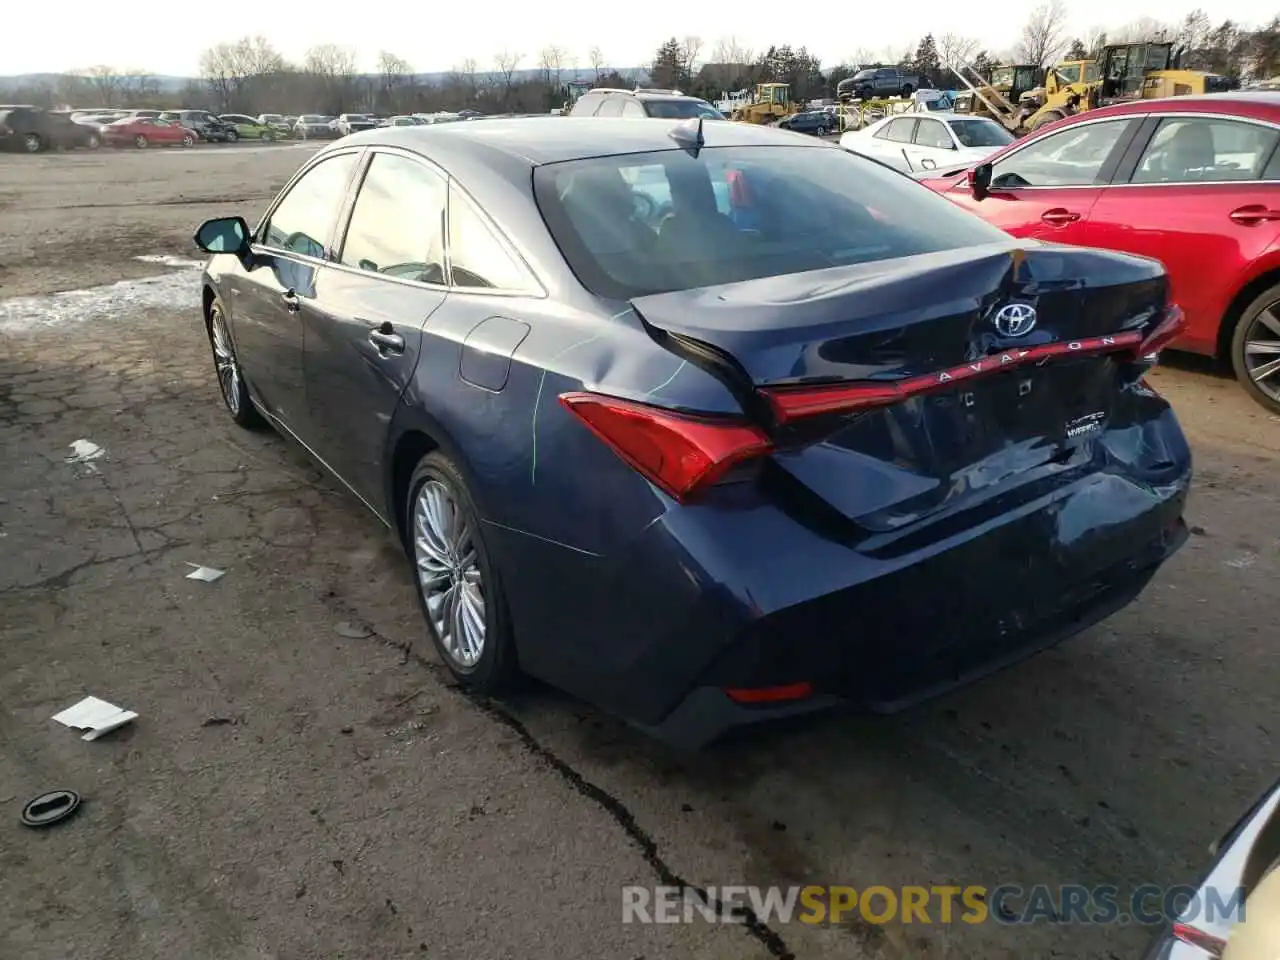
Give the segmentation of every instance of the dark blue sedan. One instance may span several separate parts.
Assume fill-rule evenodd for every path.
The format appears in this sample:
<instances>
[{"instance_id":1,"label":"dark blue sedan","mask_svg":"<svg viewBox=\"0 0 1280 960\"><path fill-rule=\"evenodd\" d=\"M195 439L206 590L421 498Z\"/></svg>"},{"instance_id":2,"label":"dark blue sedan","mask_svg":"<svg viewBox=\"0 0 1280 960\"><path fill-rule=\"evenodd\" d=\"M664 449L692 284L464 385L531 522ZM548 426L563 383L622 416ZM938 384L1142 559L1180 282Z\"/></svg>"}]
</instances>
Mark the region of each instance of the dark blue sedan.
<instances>
[{"instance_id":1,"label":"dark blue sedan","mask_svg":"<svg viewBox=\"0 0 1280 960\"><path fill-rule=\"evenodd\" d=\"M476 691L497 692L523 671L565 689L673 742L696 746L732 726L849 701L894 710L1008 664L1082 630L1130 602L1187 536L1182 518L1190 471L1189 450L1171 408L1142 378L1182 321L1159 263L1120 254L1013 239L890 168L759 125L691 121L530 118L369 131L342 139L308 160L253 229L238 217L206 222L196 240L209 253L202 305L223 399L239 425L270 424L301 443L397 535L411 560L429 633L449 670Z\"/></svg>"}]
</instances>

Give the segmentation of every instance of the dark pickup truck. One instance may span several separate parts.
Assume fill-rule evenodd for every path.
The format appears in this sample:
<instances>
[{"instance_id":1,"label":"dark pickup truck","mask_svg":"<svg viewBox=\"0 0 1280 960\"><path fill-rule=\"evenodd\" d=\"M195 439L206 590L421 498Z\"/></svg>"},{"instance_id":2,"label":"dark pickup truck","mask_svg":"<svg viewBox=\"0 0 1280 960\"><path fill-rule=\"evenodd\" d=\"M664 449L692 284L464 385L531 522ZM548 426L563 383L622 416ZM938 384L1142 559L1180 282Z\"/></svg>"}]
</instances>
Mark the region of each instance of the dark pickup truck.
<instances>
[{"instance_id":1,"label":"dark pickup truck","mask_svg":"<svg viewBox=\"0 0 1280 960\"><path fill-rule=\"evenodd\" d=\"M864 100L894 97L909 97L914 91L932 86L930 81L915 74L903 71L895 67L863 69L838 84L837 93L840 100Z\"/></svg>"}]
</instances>

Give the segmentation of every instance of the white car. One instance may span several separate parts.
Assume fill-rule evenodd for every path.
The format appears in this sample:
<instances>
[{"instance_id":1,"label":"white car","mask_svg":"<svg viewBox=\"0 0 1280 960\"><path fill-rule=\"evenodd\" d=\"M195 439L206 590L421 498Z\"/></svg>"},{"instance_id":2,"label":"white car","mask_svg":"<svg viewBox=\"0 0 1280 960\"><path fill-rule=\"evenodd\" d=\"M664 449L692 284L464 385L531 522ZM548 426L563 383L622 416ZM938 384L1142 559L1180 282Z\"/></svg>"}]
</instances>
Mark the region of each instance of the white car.
<instances>
[{"instance_id":1,"label":"white car","mask_svg":"<svg viewBox=\"0 0 1280 960\"><path fill-rule=\"evenodd\" d=\"M976 165L1012 141L1014 135L990 118L936 111L926 113L907 113L886 117L858 130L842 134L839 143L841 148L872 158L907 173L919 176L931 176Z\"/></svg>"}]
</instances>

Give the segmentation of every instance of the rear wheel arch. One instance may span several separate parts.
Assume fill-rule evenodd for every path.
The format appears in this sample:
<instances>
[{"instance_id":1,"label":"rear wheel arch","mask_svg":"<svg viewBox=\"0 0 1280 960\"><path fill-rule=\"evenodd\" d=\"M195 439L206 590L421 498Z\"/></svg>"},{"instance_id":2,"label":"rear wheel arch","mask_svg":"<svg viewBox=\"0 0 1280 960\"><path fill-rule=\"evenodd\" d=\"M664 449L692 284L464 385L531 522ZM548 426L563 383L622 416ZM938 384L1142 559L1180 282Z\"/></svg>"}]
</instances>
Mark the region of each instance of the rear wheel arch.
<instances>
[{"instance_id":1,"label":"rear wheel arch","mask_svg":"<svg viewBox=\"0 0 1280 960\"><path fill-rule=\"evenodd\" d=\"M1280 266L1276 266L1247 282L1235 295L1223 315L1219 327L1214 358L1217 363L1229 366L1231 362L1231 345L1235 330L1248 306L1269 288L1280 285Z\"/></svg>"},{"instance_id":2,"label":"rear wheel arch","mask_svg":"<svg viewBox=\"0 0 1280 960\"><path fill-rule=\"evenodd\" d=\"M386 487L388 516L392 519L397 537L406 551L410 551L406 506L409 488L414 472L422 458L432 452L439 451L453 463L466 484L468 493L482 520L490 517L484 490L478 482L469 460L447 430L425 411L418 409L409 414L410 419L396 435L386 461L390 466Z\"/></svg>"}]
</instances>

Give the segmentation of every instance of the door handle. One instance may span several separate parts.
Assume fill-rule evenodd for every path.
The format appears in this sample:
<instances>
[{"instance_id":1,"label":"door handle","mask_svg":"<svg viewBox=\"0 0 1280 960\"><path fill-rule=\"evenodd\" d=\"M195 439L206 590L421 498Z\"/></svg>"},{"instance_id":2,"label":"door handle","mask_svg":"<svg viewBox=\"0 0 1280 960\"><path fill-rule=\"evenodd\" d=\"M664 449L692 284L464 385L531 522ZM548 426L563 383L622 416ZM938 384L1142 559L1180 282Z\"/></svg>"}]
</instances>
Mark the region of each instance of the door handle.
<instances>
[{"instance_id":1,"label":"door handle","mask_svg":"<svg viewBox=\"0 0 1280 960\"><path fill-rule=\"evenodd\" d=\"M1061 208L1057 208L1046 211L1042 214L1041 219L1045 223L1053 225L1060 225L1075 222L1080 220L1080 214Z\"/></svg>"},{"instance_id":2,"label":"door handle","mask_svg":"<svg viewBox=\"0 0 1280 960\"><path fill-rule=\"evenodd\" d=\"M1230 219L1237 223L1244 225L1254 225L1264 222L1280 220L1280 211L1269 209L1262 205L1247 205L1232 211L1229 215Z\"/></svg>"},{"instance_id":3,"label":"door handle","mask_svg":"<svg viewBox=\"0 0 1280 960\"><path fill-rule=\"evenodd\" d=\"M369 331L368 340L383 354L402 354L405 349L405 341L403 337L395 333L390 322L385 322Z\"/></svg>"},{"instance_id":4,"label":"door handle","mask_svg":"<svg viewBox=\"0 0 1280 960\"><path fill-rule=\"evenodd\" d=\"M281 295L287 309L292 312L297 312L300 307L300 302L296 292L292 289L288 289Z\"/></svg>"}]
</instances>

